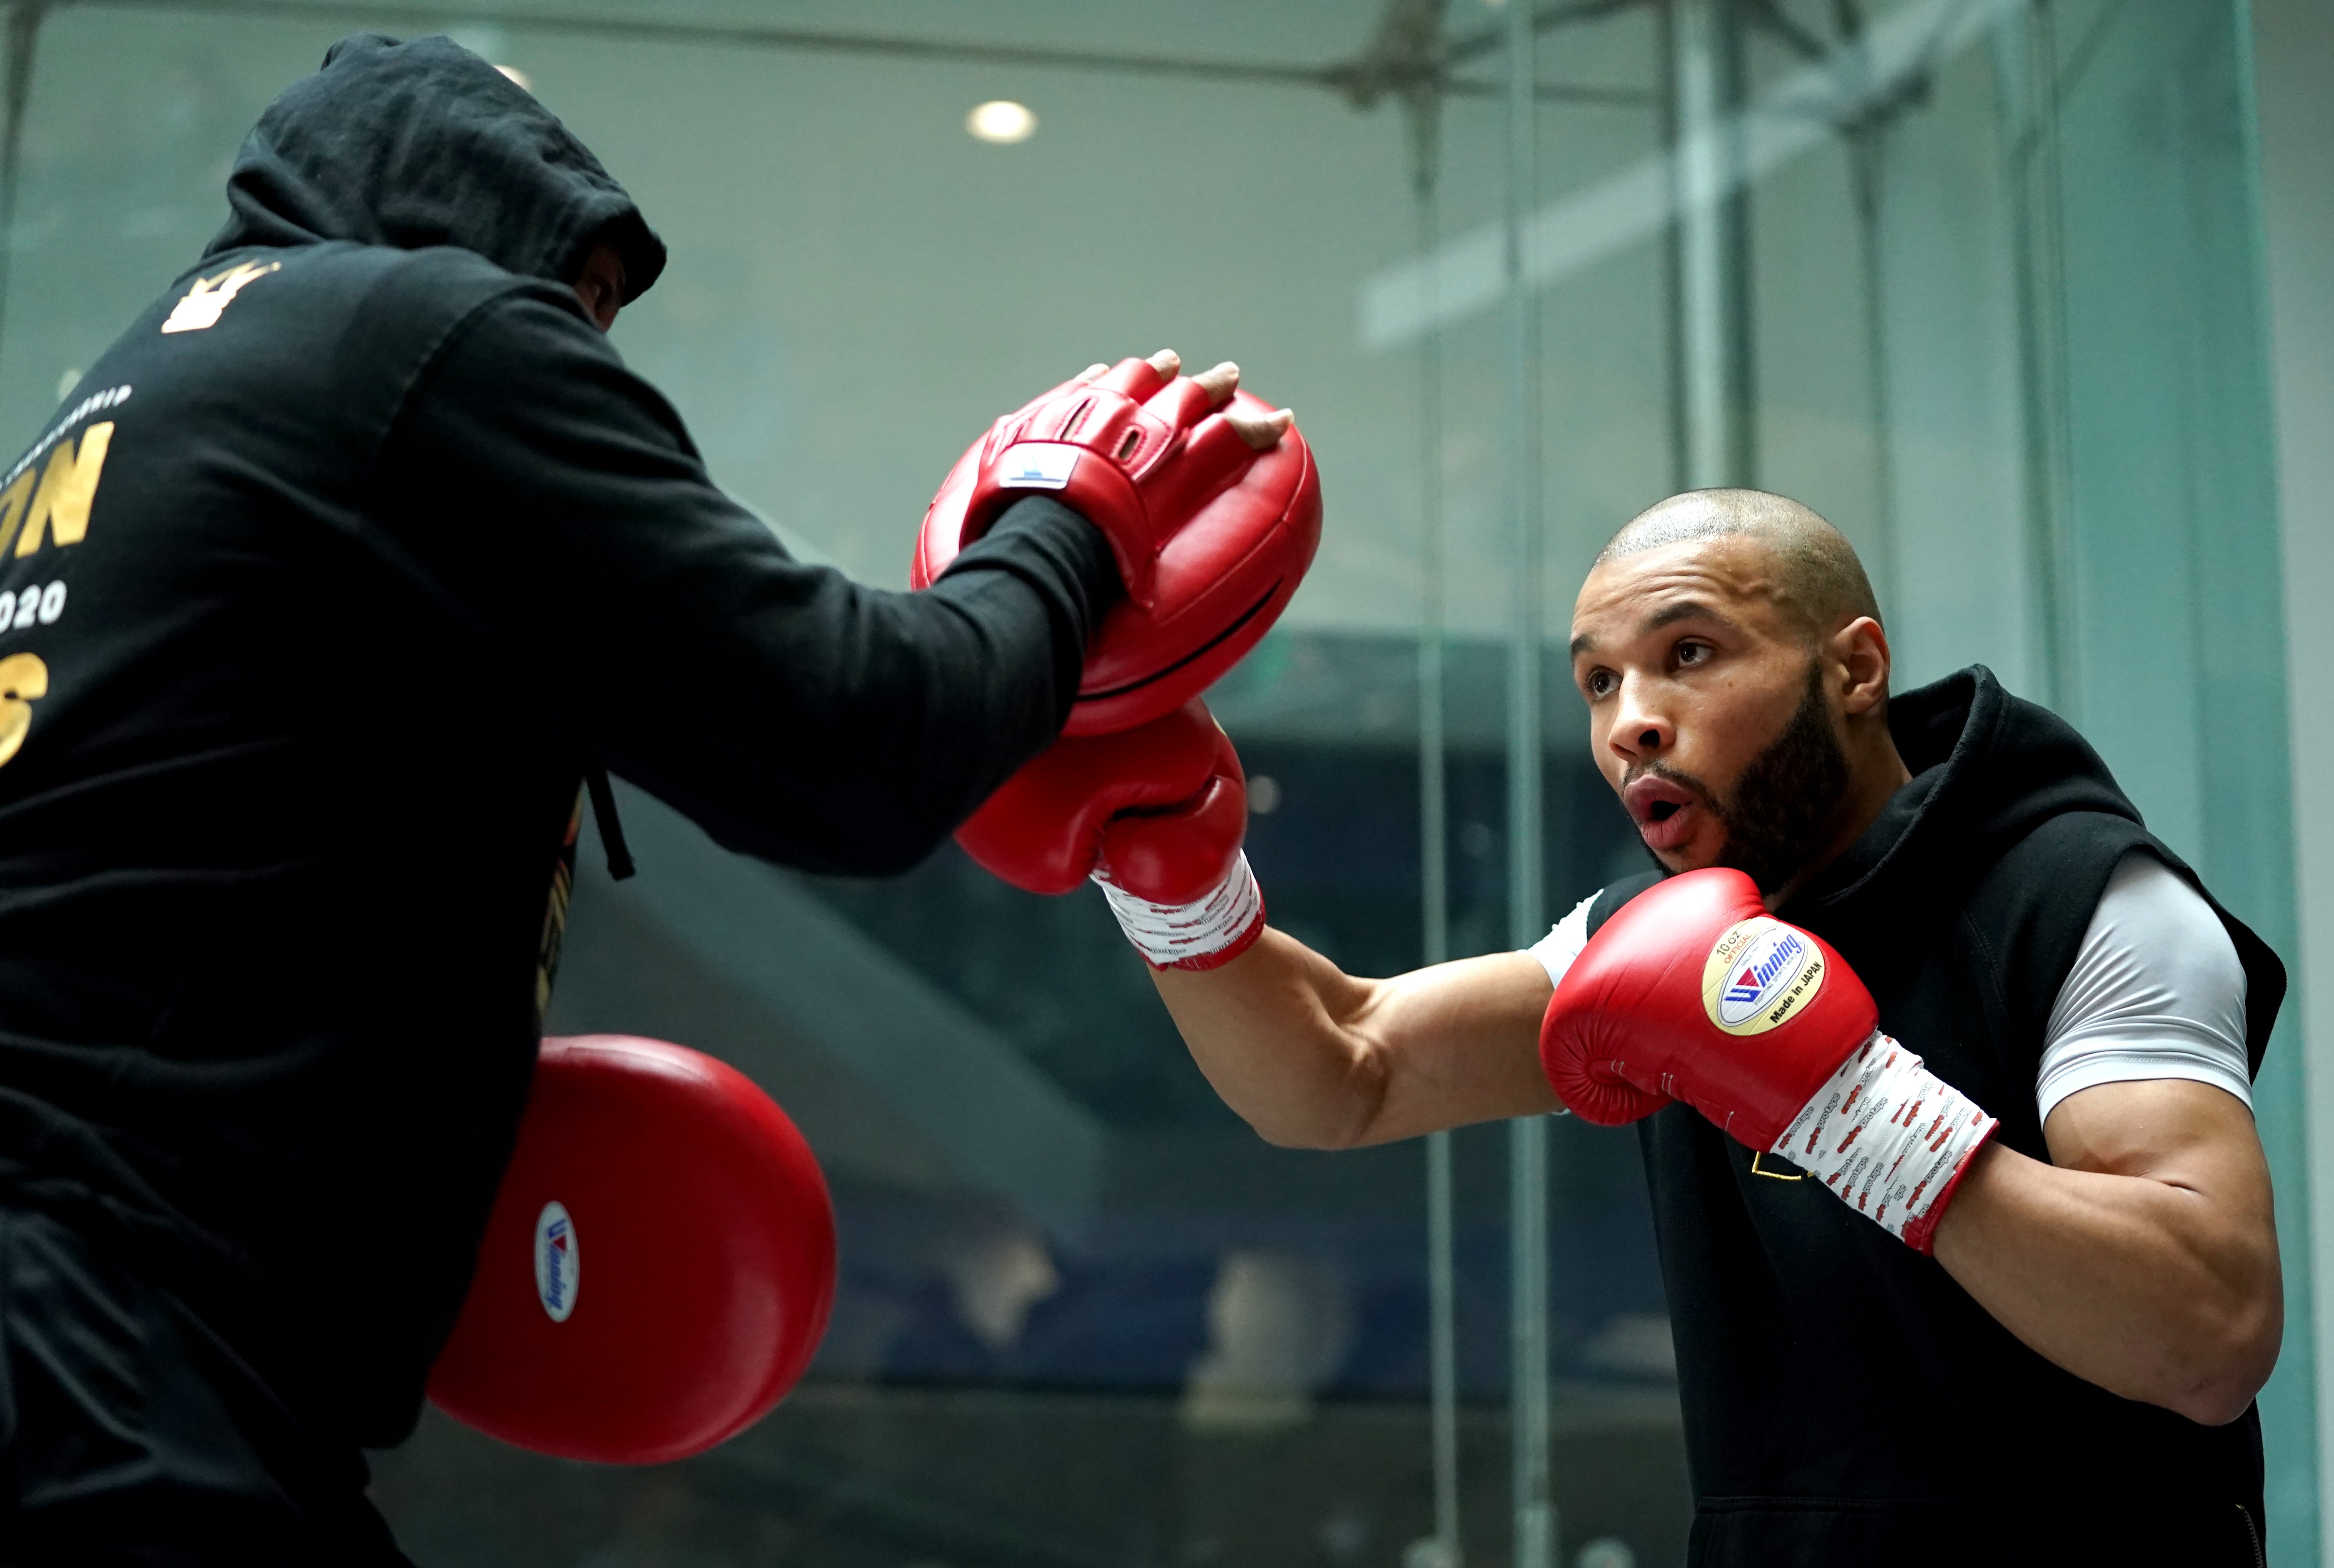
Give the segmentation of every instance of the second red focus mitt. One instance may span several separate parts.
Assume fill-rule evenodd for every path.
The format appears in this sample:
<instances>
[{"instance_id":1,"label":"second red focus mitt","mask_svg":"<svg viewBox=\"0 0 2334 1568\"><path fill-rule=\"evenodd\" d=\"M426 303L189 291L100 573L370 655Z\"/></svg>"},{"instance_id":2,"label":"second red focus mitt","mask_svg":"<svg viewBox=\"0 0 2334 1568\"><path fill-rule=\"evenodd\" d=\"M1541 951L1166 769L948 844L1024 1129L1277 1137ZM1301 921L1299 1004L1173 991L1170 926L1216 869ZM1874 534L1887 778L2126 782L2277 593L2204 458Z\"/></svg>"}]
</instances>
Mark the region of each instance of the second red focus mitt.
<instances>
[{"instance_id":1,"label":"second red focus mitt","mask_svg":"<svg viewBox=\"0 0 2334 1568\"><path fill-rule=\"evenodd\" d=\"M768 1410L800 1378L825 1330L835 1284L835 1227L824 1177L798 1130L770 1099L731 1067L681 1046L622 1035L545 1040L527 1109L483 1242L469 1296L429 1380L431 1400L465 1423L534 1452L600 1462L645 1464L687 1457L734 1435Z\"/></svg>"}]
</instances>

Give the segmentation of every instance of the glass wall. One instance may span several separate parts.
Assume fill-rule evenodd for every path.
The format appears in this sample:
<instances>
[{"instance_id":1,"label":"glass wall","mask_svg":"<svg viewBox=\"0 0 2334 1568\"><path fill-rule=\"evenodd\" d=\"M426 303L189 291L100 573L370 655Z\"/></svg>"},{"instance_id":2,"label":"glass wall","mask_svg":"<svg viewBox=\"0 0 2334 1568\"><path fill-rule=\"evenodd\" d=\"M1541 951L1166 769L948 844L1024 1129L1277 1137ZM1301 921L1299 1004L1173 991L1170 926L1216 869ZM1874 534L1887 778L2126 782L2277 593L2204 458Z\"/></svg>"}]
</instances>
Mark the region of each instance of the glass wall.
<instances>
[{"instance_id":1,"label":"glass wall","mask_svg":"<svg viewBox=\"0 0 2334 1568\"><path fill-rule=\"evenodd\" d=\"M1644 0L1548 5L1522 20L1485 3L805 0L778 14L710 0L448 11L186 3L18 12L0 422L28 436L121 323L189 263L224 213L218 188L242 130L342 32L440 29L516 70L593 146L672 244L669 274L615 328L624 355L675 400L719 478L798 552L896 586L931 487L989 418L1084 364L1172 344L1195 364L1237 357L1257 391L1297 409L1325 472L1325 547L1283 625L1211 697L1253 779L1250 850L1277 922L1357 974L1498 949L1644 860L1588 758L1560 651L1571 597L1596 547L1629 515L1681 486L1743 482L1799 496L1843 527L1872 568L1908 687L1977 660L2086 727L2161 832L2275 944L2292 930L2275 544L2240 5L2163 0ZM951 848L892 882L814 880L730 858L652 799L623 794L640 878L613 885L587 853L551 1027L663 1035L727 1057L769 1088L811 1136L836 1191L844 1279L811 1379L759 1427L698 1461L616 1473L526 1457L438 1419L377 1466L377 1494L421 1564L1444 1565L1517 1563L1515 1357L1542 1354L1553 1519L1528 1568L1679 1562L1690 1511L1667 1325L1634 1139L1556 1120L1540 1175L1504 1127L1457 1133L1439 1223L1423 1146L1325 1156L1266 1148L1206 1088L1096 896L1038 899L996 884ZM2276 1557L2300 1563L2315 1536L2298 1050L2281 1034L2261 1084L2294 1293L2285 1360L2266 1397ZM1435 1302L1449 1310L1455 1489L1437 1518ZM998 98L1034 109L1036 133L1008 145L969 136L968 111ZM1509 90L1515 34L1536 40L1528 100Z\"/></svg>"}]
</instances>

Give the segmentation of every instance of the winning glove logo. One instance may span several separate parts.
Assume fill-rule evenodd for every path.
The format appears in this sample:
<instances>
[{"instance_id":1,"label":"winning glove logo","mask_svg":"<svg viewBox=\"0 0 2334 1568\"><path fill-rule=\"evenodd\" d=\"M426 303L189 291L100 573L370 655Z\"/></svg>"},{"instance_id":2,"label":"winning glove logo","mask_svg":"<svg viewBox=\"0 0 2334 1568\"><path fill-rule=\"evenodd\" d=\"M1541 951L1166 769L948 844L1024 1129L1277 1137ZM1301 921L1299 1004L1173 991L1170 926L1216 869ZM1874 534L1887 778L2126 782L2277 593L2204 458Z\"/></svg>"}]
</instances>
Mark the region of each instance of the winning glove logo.
<instances>
[{"instance_id":1,"label":"winning glove logo","mask_svg":"<svg viewBox=\"0 0 2334 1568\"><path fill-rule=\"evenodd\" d=\"M1714 1025L1731 1035L1753 1035L1779 1026L1818 993L1826 966L1811 938L1779 921L1760 916L1730 927L1713 946L1705 966L1702 988L1706 1013Z\"/></svg>"},{"instance_id":2,"label":"winning glove logo","mask_svg":"<svg viewBox=\"0 0 2334 1568\"><path fill-rule=\"evenodd\" d=\"M534 1271L539 1303L554 1323L564 1323L574 1309L580 1277L580 1258L574 1222L562 1204L555 1200L545 1204L539 1215L534 1238Z\"/></svg>"}]
</instances>

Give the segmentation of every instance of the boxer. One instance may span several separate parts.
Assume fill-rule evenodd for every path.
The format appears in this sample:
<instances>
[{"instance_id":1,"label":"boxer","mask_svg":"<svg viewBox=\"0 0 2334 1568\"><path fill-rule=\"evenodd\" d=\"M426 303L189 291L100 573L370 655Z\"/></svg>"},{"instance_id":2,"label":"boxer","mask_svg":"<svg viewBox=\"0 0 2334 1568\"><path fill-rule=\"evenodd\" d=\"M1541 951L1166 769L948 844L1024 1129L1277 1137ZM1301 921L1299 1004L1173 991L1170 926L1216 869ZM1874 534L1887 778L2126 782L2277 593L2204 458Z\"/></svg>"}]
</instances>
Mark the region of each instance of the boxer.
<instances>
[{"instance_id":1,"label":"boxer","mask_svg":"<svg viewBox=\"0 0 2334 1568\"><path fill-rule=\"evenodd\" d=\"M623 773L742 852L829 872L885 873L916 862L1064 726L1077 698L1088 642L1123 593L1120 560L1145 559L1290 428L1286 411L1228 409L1235 368L1182 379L1172 353L1090 371L1091 398L1138 405L1153 440L1115 490L1095 466L1066 496L1018 486L920 592L878 592L790 559L764 525L712 486L671 407L622 365L603 330L661 271L665 247L593 155L524 90L448 41L353 37L265 111L229 176L230 219L199 263L129 327L0 483L0 1560L46 1563L385 1565L404 1561L365 1497L362 1449L403 1439L465 1294L527 1097L569 890L584 780ZM554 1187L519 1212L519 1271L487 1283L583 1332L621 1297L610 1228ZM576 1433L573 1452L681 1452L793 1375L785 1357L743 1399L666 1438ZM492 1346L448 1377L482 1410L510 1408L477 1374ZM785 1332L805 1348L825 1310L814 1279Z\"/></svg>"},{"instance_id":2,"label":"boxer","mask_svg":"<svg viewBox=\"0 0 2334 1568\"><path fill-rule=\"evenodd\" d=\"M1272 1143L1336 1150L1567 1107L1598 1125L1635 1123L1653 1197L1697 1506L1690 1560L1702 1565L2263 1562L2259 1390L2280 1348L2281 1286L2269 1178L2251 1115L2250 1085L2285 986L2279 961L2143 823L2098 757L2063 720L2008 694L1982 666L1891 697L1889 643L1864 572L1845 539L1804 505L1752 491L1677 495L1620 529L1579 590L1570 649L1596 763L1630 813L1656 869L1589 894L1531 950L1466 959L1387 979L1355 978L1267 923L1259 882L1239 850L1239 767L1227 739L1185 715L1110 746L1061 741L968 824L985 862L1024 883L1061 882L1065 862L1100 880L1199 1064L1225 1100Z\"/></svg>"}]
</instances>

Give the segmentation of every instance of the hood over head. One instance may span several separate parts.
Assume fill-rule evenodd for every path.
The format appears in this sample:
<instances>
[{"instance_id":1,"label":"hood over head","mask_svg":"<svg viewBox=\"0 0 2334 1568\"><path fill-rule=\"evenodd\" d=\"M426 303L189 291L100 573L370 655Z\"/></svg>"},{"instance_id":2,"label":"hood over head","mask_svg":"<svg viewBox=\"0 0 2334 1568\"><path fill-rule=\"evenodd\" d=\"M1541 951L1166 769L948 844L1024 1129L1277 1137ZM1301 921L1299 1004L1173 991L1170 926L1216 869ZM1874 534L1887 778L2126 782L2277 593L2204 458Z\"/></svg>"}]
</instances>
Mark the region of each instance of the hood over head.
<instances>
[{"instance_id":1,"label":"hood over head","mask_svg":"<svg viewBox=\"0 0 2334 1568\"><path fill-rule=\"evenodd\" d=\"M625 302L644 293L664 267L666 250L626 192L552 112L488 63L441 35L405 43L361 33L334 44L318 72L294 83L273 102L243 143L227 183L231 218L205 251L205 257L251 245L287 246L336 240L406 249L450 245L471 251L514 273L570 284L596 244L611 243L626 263Z\"/></svg>"}]
</instances>

